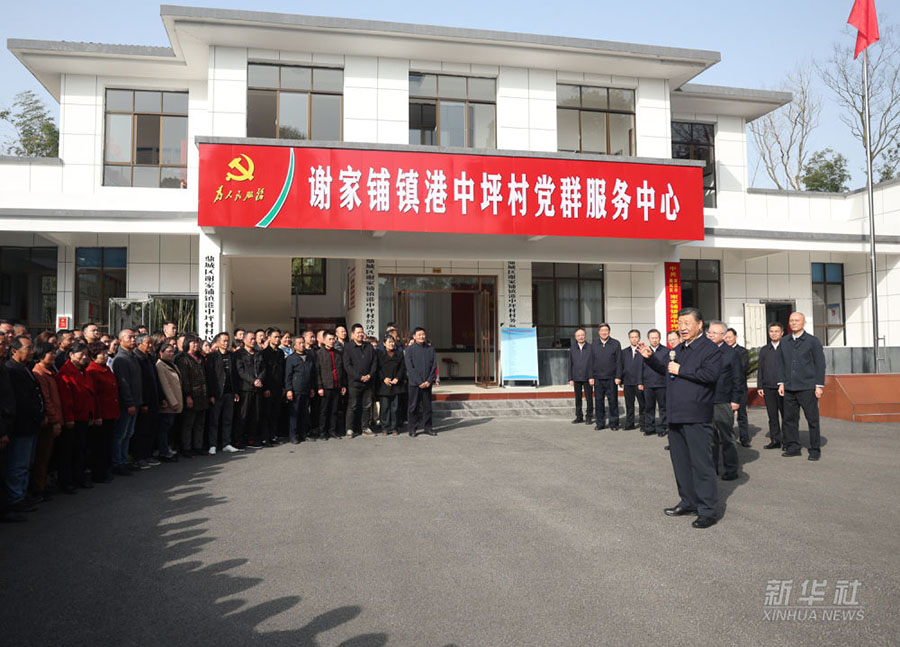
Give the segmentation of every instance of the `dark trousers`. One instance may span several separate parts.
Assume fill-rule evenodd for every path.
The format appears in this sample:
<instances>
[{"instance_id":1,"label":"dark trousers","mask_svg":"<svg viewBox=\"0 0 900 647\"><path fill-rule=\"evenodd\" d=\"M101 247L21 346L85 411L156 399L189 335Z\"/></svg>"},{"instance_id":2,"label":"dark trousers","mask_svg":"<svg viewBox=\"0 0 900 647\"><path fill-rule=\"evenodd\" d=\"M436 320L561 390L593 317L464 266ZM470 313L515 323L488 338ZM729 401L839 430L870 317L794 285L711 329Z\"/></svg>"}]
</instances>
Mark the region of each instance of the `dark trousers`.
<instances>
[{"instance_id":1,"label":"dark trousers","mask_svg":"<svg viewBox=\"0 0 900 647\"><path fill-rule=\"evenodd\" d=\"M251 441L259 441L258 427L259 425L258 391L244 391L239 393L239 402L237 403L238 415L238 421L237 430L234 436L234 441L238 443L242 446Z\"/></svg>"},{"instance_id":2,"label":"dark trousers","mask_svg":"<svg viewBox=\"0 0 900 647\"><path fill-rule=\"evenodd\" d=\"M644 419L643 428L646 433L656 432L659 436L667 434L666 394L666 387L645 387L643 392L644 396ZM659 411L659 416L657 421L656 414L657 407Z\"/></svg>"},{"instance_id":3,"label":"dark trousers","mask_svg":"<svg viewBox=\"0 0 900 647\"><path fill-rule=\"evenodd\" d=\"M398 396L398 429L406 424L408 415L408 389L402 391Z\"/></svg>"},{"instance_id":4,"label":"dark trousers","mask_svg":"<svg viewBox=\"0 0 900 647\"><path fill-rule=\"evenodd\" d=\"M398 428L398 414L399 394L392 395L384 395L380 397L380 418L381 426L383 431L396 431Z\"/></svg>"},{"instance_id":5,"label":"dark trousers","mask_svg":"<svg viewBox=\"0 0 900 647\"><path fill-rule=\"evenodd\" d=\"M309 433L310 425L310 399L307 394L300 395L299 392L294 392L293 400L289 402L289 434L290 440L306 440Z\"/></svg>"},{"instance_id":6,"label":"dark trousers","mask_svg":"<svg viewBox=\"0 0 900 647\"><path fill-rule=\"evenodd\" d=\"M782 442L782 429L784 417L784 397L779 395L777 388L764 388L764 398L768 416L769 428L769 437L772 442Z\"/></svg>"},{"instance_id":7,"label":"dark trousers","mask_svg":"<svg viewBox=\"0 0 900 647\"><path fill-rule=\"evenodd\" d=\"M341 397L339 388L326 389L324 389L324 395L319 398L320 402L319 414L320 418L320 437L325 438L338 435L340 431L338 427L340 417L340 409L339 411Z\"/></svg>"},{"instance_id":8,"label":"dark trousers","mask_svg":"<svg viewBox=\"0 0 900 647\"><path fill-rule=\"evenodd\" d=\"M784 403L783 434L784 438L783 447L786 452L800 451L799 434L799 420L801 407L809 427L809 454L821 454L820 441L819 408L818 403L814 390L791 391L785 390Z\"/></svg>"},{"instance_id":9,"label":"dark trousers","mask_svg":"<svg viewBox=\"0 0 900 647\"><path fill-rule=\"evenodd\" d=\"M30 490L34 493L43 493L47 486L49 466L55 437L54 438L52 426L42 426L39 434L37 440L34 463L32 467L30 481Z\"/></svg>"},{"instance_id":10,"label":"dark trousers","mask_svg":"<svg viewBox=\"0 0 900 647\"><path fill-rule=\"evenodd\" d=\"M707 423L670 423L668 436L670 448L670 455L682 508L697 509L699 515L714 517L718 508L717 483L714 459L712 454L714 430L712 425Z\"/></svg>"},{"instance_id":11,"label":"dark trousers","mask_svg":"<svg viewBox=\"0 0 900 647\"><path fill-rule=\"evenodd\" d=\"M408 429L410 433L415 433L420 421L418 406L421 404L422 411L421 422L425 432L432 432L432 386L425 388L419 388L418 386L408 385Z\"/></svg>"},{"instance_id":12,"label":"dark trousers","mask_svg":"<svg viewBox=\"0 0 900 647\"><path fill-rule=\"evenodd\" d=\"M311 434L319 434L321 425L320 416L321 402L322 398L319 397L317 391L310 399L310 426Z\"/></svg>"},{"instance_id":13,"label":"dark trousers","mask_svg":"<svg viewBox=\"0 0 900 647\"><path fill-rule=\"evenodd\" d=\"M372 409L372 389L370 385L366 384L352 384L348 390L347 405L345 421L345 429L359 433L364 428L370 428L371 423Z\"/></svg>"},{"instance_id":14,"label":"dark trousers","mask_svg":"<svg viewBox=\"0 0 900 647\"><path fill-rule=\"evenodd\" d=\"M69 428L64 425L60 435L56 440L54 446L58 475L58 483L61 488L73 487L82 483L84 477L85 457L86 449L85 445L88 426L87 421L76 421L73 427Z\"/></svg>"},{"instance_id":15,"label":"dark trousers","mask_svg":"<svg viewBox=\"0 0 900 647\"><path fill-rule=\"evenodd\" d=\"M582 403L582 392L587 403L587 418L593 418L594 412L593 388L588 381L578 381L574 381L575 409L576 419L583 420Z\"/></svg>"},{"instance_id":16,"label":"dark trousers","mask_svg":"<svg viewBox=\"0 0 900 647\"><path fill-rule=\"evenodd\" d=\"M112 439L116 424L116 420L103 420L100 427L88 427L88 443L92 480L101 481L108 478L112 462L111 450L112 444Z\"/></svg>"},{"instance_id":17,"label":"dark trousers","mask_svg":"<svg viewBox=\"0 0 900 647\"><path fill-rule=\"evenodd\" d=\"M131 451L135 461L149 459L152 455L153 447L156 441L159 423L159 416L157 410L149 409L145 412L141 412L139 408L137 415L134 434L131 439Z\"/></svg>"},{"instance_id":18,"label":"dark trousers","mask_svg":"<svg viewBox=\"0 0 900 647\"><path fill-rule=\"evenodd\" d=\"M733 429L734 415L730 403L716 403L714 407L714 424L716 431L714 442L714 457L717 474L719 453L721 449L723 467L725 475L735 475L739 470L739 460L736 440Z\"/></svg>"},{"instance_id":19,"label":"dark trousers","mask_svg":"<svg viewBox=\"0 0 900 647\"><path fill-rule=\"evenodd\" d=\"M748 425L747 400L747 390L745 387L742 392L742 396L740 400L740 406L736 414L737 423L739 434L739 438L742 443L749 443L750 439Z\"/></svg>"},{"instance_id":20,"label":"dark trousers","mask_svg":"<svg viewBox=\"0 0 900 647\"><path fill-rule=\"evenodd\" d=\"M202 449L206 418L206 410L188 409L186 408L182 414L181 423L181 445L182 451L188 451L193 450L198 451Z\"/></svg>"},{"instance_id":21,"label":"dark trousers","mask_svg":"<svg viewBox=\"0 0 900 647\"><path fill-rule=\"evenodd\" d=\"M625 415L625 427L634 427L637 420L637 426L643 428L643 414L645 403L644 391L640 390L637 385L623 385L623 391L626 414ZM637 402L638 408L637 419L635 416L635 399Z\"/></svg>"},{"instance_id":22,"label":"dark trousers","mask_svg":"<svg viewBox=\"0 0 900 647\"><path fill-rule=\"evenodd\" d=\"M271 391L269 398L263 396L260 401L260 423L262 440L276 440L278 436L278 427L281 409L281 392L279 388Z\"/></svg>"},{"instance_id":23,"label":"dark trousers","mask_svg":"<svg viewBox=\"0 0 900 647\"><path fill-rule=\"evenodd\" d=\"M595 378L595 382L594 386L596 423L598 426L602 426L606 420L606 404L608 403L609 411L608 418L610 427L619 427L618 388L613 378Z\"/></svg>"},{"instance_id":24,"label":"dark trousers","mask_svg":"<svg viewBox=\"0 0 900 647\"><path fill-rule=\"evenodd\" d=\"M9 438L9 442L3 453L0 453L0 460L3 464L2 471L6 505L14 505L20 503L26 498L31 468L33 461L38 438L36 433L30 434L12 434Z\"/></svg>"},{"instance_id":25,"label":"dark trousers","mask_svg":"<svg viewBox=\"0 0 900 647\"><path fill-rule=\"evenodd\" d=\"M234 412L234 393L225 393L210 406L207 418L207 438L209 446L221 448L231 444Z\"/></svg>"}]
</instances>

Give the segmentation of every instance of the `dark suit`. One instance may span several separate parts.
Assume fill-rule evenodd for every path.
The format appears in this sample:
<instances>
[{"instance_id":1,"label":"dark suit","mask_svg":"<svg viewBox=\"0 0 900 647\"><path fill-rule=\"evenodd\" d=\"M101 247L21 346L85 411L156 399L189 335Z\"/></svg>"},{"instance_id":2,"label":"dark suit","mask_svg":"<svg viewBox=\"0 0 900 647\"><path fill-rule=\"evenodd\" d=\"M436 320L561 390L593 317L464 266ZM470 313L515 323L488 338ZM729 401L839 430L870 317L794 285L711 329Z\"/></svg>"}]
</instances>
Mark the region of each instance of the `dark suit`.
<instances>
[{"instance_id":1,"label":"dark suit","mask_svg":"<svg viewBox=\"0 0 900 647\"><path fill-rule=\"evenodd\" d=\"M432 346L415 342L404 351L404 358L408 380L408 431L410 435L415 435L419 422L418 408L420 403L422 408L422 425L426 433L432 433L432 390L437 369L435 352ZM419 386L427 382L428 386L423 389Z\"/></svg>"},{"instance_id":2,"label":"dark suit","mask_svg":"<svg viewBox=\"0 0 900 647\"><path fill-rule=\"evenodd\" d=\"M260 389L253 385L258 378L265 385L266 371L261 354L257 352L250 354L244 347L232 353L233 366L239 395L238 410L238 432L234 434L236 441L242 444L251 441L258 442L262 441L264 435L260 427Z\"/></svg>"},{"instance_id":3,"label":"dark suit","mask_svg":"<svg viewBox=\"0 0 900 647\"><path fill-rule=\"evenodd\" d=\"M809 452L812 456L821 454L818 398L815 397L815 388L825 384L825 360L823 348L818 338L804 331L796 340L791 333L781 340L778 351L778 383L784 385L785 398L784 402L783 445L785 452L792 453L800 451L799 436L799 410L803 409L809 428Z\"/></svg>"},{"instance_id":4,"label":"dark suit","mask_svg":"<svg viewBox=\"0 0 900 647\"><path fill-rule=\"evenodd\" d=\"M772 442L782 442L782 427L784 415L784 398L778 394L778 351L770 341L766 346L760 348L758 357L757 388L763 391L764 398L768 416L769 428L769 436ZM778 343L784 343L783 339Z\"/></svg>"},{"instance_id":5,"label":"dark suit","mask_svg":"<svg viewBox=\"0 0 900 647\"><path fill-rule=\"evenodd\" d=\"M376 379L377 359L375 350L369 342L365 341L360 344L352 341L344 346L343 361L348 383L348 389L347 408L345 418L345 429L354 431L371 430L372 421L373 387ZM366 383L361 380L364 375L369 375L370 379Z\"/></svg>"},{"instance_id":6,"label":"dark suit","mask_svg":"<svg viewBox=\"0 0 900 647\"><path fill-rule=\"evenodd\" d=\"M591 345L592 359L591 358L594 383L596 425L602 428L606 421L606 403L609 408L609 427L618 429L619 423L618 396L618 387L615 382L616 378L621 380L623 371L621 346L617 340L609 337L605 343L598 339Z\"/></svg>"},{"instance_id":7,"label":"dark suit","mask_svg":"<svg viewBox=\"0 0 900 647\"><path fill-rule=\"evenodd\" d=\"M622 350L623 375L622 379L624 400L626 412L625 421L625 428L633 428L635 424L635 400L637 400L638 408L638 415L637 419L638 425L643 429L644 392L637 387L643 383L643 357L630 345Z\"/></svg>"},{"instance_id":8,"label":"dark suit","mask_svg":"<svg viewBox=\"0 0 900 647\"><path fill-rule=\"evenodd\" d=\"M286 357L283 351L277 347L273 348L268 346L260 352L266 367L266 372L261 403L261 411L262 425L266 439L275 442L279 435L279 422L283 401L284 381L284 370ZM269 391L269 397L265 397L265 391Z\"/></svg>"},{"instance_id":9,"label":"dark suit","mask_svg":"<svg viewBox=\"0 0 900 647\"><path fill-rule=\"evenodd\" d=\"M642 371L644 403L644 417L643 428L645 434L657 433L660 437L667 433L666 394L666 377L646 367ZM670 349L660 344L653 354L659 364L667 365ZM657 407L659 411L659 417L657 422L656 413Z\"/></svg>"},{"instance_id":10,"label":"dark suit","mask_svg":"<svg viewBox=\"0 0 900 647\"><path fill-rule=\"evenodd\" d=\"M716 432L715 448L714 453L717 469L719 450L721 449L723 465L726 476L736 475L739 470L739 460L736 441L733 428L734 424L734 413L730 403L739 403L742 389L746 394L745 381L743 377L743 370L738 352L733 348L722 342L719 347L722 352L722 366L716 386L715 398L714 421Z\"/></svg>"},{"instance_id":11,"label":"dark suit","mask_svg":"<svg viewBox=\"0 0 900 647\"><path fill-rule=\"evenodd\" d=\"M315 362L317 387L323 391L323 395L320 401L320 437L326 439L330 436L338 438L341 389L346 386L346 378L343 363L342 353L335 347L330 352L325 346L318 349Z\"/></svg>"},{"instance_id":12,"label":"dark suit","mask_svg":"<svg viewBox=\"0 0 900 647\"><path fill-rule=\"evenodd\" d=\"M748 426L747 399L748 392L746 379L749 373L749 351L744 347L736 344L731 348L737 352L742 367L743 383L743 389L740 399L737 401L740 406L736 413L740 441L743 443L749 443L750 439Z\"/></svg>"},{"instance_id":13,"label":"dark suit","mask_svg":"<svg viewBox=\"0 0 900 647\"><path fill-rule=\"evenodd\" d=\"M207 424L208 444L212 447L224 447L231 444L235 404L233 396L237 393L236 382L235 354L229 351L223 354L217 348L205 358L205 369L208 396L214 398L214 402L210 406Z\"/></svg>"},{"instance_id":14,"label":"dark suit","mask_svg":"<svg viewBox=\"0 0 900 647\"><path fill-rule=\"evenodd\" d=\"M702 334L688 345L683 342L675 348L677 362L680 366L678 376L668 375L667 366L653 355L645 360L645 365L665 377L667 383L666 404L669 423L670 454L682 507L697 510L700 516L715 517L718 505L716 473L712 450L715 431L712 424L714 396L722 361L722 351Z\"/></svg>"},{"instance_id":15,"label":"dark suit","mask_svg":"<svg viewBox=\"0 0 900 647\"><path fill-rule=\"evenodd\" d=\"M15 404L8 445L0 457L4 464L3 471L6 503L11 506L22 502L25 497L38 436L44 416L45 408L41 387L33 373L24 365L10 358L5 365Z\"/></svg>"},{"instance_id":16,"label":"dark suit","mask_svg":"<svg viewBox=\"0 0 900 647\"><path fill-rule=\"evenodd\" d=\"M310 393L314 390L316 383L316 367L313 359L306 354L294 353L287 357L285 364L284 384L286 391L290 392L292 397L289 403L289 436L291 440L305 440L308 434L310 425Z\"/></svg>"},{"instance_id":17,"label":"dark suit","mask_svg":"<svg viewBox=\"0 0 900 647\"><path fill-rule=\"evenodd\" d=\"M591 344L586 341L582 347L576 342L569 348L568 363L568 381L573 382L575 398L575 408L576 420L583 420L582 403L582 392L587 402L587 416L590 422L593 418L594 412L593 389L589 381L592 377L592 357Z\"/></svg>"}]
</instances>

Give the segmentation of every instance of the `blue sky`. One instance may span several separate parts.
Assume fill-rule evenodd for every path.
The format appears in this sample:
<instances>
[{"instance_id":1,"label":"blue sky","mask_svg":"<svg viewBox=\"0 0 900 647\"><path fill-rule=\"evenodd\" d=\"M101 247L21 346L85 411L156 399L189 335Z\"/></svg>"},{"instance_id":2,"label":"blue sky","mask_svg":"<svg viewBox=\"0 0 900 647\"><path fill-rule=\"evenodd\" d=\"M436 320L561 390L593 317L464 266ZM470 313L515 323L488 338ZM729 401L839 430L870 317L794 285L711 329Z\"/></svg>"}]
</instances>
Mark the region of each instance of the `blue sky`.
<instances>
[{"instance_id":1,"label":"blue sky","mask_svg":"<svg viewBox=\"0 0 900 647\"><path fill-rule=\"evenodd\" d=\"M697 78L695 82L772 90L797 66L809 67L814 58L827 58L835 41L852 41L854 37L843 29L853 0L759 0L755 3L710 1L576 2L492 1L457 0L451 3L342 1L325 4L295 1L257 0L251 4L229 0L185 2L187 5L359 18L536 33L720 51L723 61ZM48 0L7 9L0 30L4 45L7 38L24 38L169 46L159 14L159 4L145 0L83 0L79 2ZM819 126L813 137L813 150L830 147L844 154L850 161L851 189L864 185L864 155L860 145L848 134L824 88L819 88L825 103ZM0 106L8 106L18 91L33 89L49 104L54 115L58 115L58 105L4 46L0 59ZM768 186L767 178L751 152L750 175L754 186ZM876 0L882 26L888 22L884 10L888 0ZM11 130L0 125L0 139L6 140Z\"/></svg>"}]
</instances>

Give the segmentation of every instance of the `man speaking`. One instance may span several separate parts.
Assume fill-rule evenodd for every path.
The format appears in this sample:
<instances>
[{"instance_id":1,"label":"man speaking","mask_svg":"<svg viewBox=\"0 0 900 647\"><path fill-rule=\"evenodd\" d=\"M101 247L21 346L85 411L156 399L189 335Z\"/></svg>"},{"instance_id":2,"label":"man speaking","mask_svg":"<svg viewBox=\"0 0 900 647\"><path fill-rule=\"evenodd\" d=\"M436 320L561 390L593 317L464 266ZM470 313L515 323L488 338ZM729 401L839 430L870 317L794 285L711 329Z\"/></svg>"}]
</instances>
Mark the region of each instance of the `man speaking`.
<instances>
[{"instance_id":1,"label":"man speaking","mask_svg":"<svg viewBox=\"0 0 900 647\"><path fill-rule=\"evenodd\" d=\"M722 362L722 350L703 335L702 315L697 308L689 307L678 312L678 327L682 342L670 352L668 364L661 363L644 342L639 347L647 367L667 377L666 401L669 427L670 454L680 499L676 506L663 510L668 516L699 515L691 526L702 529L715 525L718 503L715 464L712 452L714 432L712 424L714 396Z\"/></svg>"}]
</instances>

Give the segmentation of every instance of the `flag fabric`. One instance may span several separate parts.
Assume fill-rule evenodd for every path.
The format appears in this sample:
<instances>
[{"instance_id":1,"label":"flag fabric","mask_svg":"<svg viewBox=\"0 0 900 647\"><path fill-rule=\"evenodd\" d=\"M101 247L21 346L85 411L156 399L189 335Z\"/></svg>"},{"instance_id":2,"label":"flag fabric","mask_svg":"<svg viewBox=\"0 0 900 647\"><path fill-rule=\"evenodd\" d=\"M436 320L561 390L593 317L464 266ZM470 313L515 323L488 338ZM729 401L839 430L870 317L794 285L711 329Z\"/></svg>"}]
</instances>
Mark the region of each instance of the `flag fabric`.
<instances>
[{"instance_id":1,"label":"flag fabric","mask_svg":"<svg viewBox=\"0 0 900 647\"><path fill-rule=\"evenodd\" d=\"M873 0L855 0L852 10L847 22L858 30L854 58L855 60L862 51L879 40L879 33L875 5Z\"/></svg>"}]
</instances>

